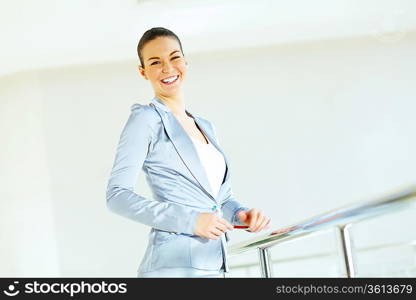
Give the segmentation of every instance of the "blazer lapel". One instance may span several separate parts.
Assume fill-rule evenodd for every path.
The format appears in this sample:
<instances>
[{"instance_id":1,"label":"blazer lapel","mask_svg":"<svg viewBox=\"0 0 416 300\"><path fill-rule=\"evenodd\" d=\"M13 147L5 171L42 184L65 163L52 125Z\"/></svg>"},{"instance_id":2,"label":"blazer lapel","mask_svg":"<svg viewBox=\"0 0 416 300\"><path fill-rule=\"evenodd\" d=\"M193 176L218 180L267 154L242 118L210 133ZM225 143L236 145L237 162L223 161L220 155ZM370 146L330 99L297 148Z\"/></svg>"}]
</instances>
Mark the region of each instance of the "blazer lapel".
<instances>
[{"instance_id":1,"label":"blazer lapel","mask_svg":"<svg viewBox=\"0 0 416 300\"><path fill-rule=\"evenodd\" d=\"M151 101L160 115L167 134L174 146L181 159L196 181L206 193L210 195L213 200L216 201L212 191L203 165L199 158L197 151L191 139L185 130L173 114L168 106L164 104L161 100L155 97ZM223 154L227 167L226 175L222 184L223 185L229 176L227 159L223 152L215 140L204 127L203 123L186 110L189 115L194 118L195 122L198 126L208 138L211 143Z\"/></svg>"},{"instance_id":2,"label":"blazer lapel","mask_svg":"<svg viewBox=\"0 0 416 300\"><path fill-rule=\"evenodd\" d=\"M197 116L193 116L192 115L192 114L188 112L188 113L194 118L195 122L198 126L208 138L209 140L215 147L223 156L225 161L226 167L226 173L223 179L221 187L226 181L229 177L229 169L228 167L229 163L227 157L221 148L216 142L216 140L214 136L212 136L209 132L211 131L206 130L206 129L203 124L199 119Z\"/></svg>"},{"instance_id":3,"label":"blazer lapel","mask_svg":"<svg viewBox=\"0 0 416 300\"><path fill-rule=\"evenodd\" d=\"M197 125L203 132L208 138L209 140L215 147L223 156L225 161L226 167L225 175L217 195L217 202L221 202L222 197L221 193L223 192L223 188L228 180L230 175L229 168L229 163L227 157L220 147L216 142L216 140L213 132L209 130L206 130L206 126L204 127L205 122L200 120L199 120L197 116L193 116L191 115L194 119ZM210 133L212 132L212 136Z\"/></svg>"}]
</instances>

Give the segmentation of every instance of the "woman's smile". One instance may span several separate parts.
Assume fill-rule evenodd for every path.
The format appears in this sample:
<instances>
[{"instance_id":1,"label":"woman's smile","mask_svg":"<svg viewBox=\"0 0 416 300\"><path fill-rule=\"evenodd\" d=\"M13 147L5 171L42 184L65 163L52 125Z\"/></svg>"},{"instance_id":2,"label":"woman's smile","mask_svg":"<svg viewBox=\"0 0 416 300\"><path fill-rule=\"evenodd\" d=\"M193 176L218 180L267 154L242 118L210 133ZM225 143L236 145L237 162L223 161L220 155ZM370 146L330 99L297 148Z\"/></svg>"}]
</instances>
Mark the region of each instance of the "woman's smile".
<instances>
[{"instance_id":1,"label":"woman's smile","mask_svg":"<svg viewBox=\"0 0 416 300\"><path fill-rule=\"evenodd\" d=\"M175 84L178 80L179 79L179 75L174 75L176 76L173 76L160 80L164 85L171 85Z\"/></svg>"}]
</instances>

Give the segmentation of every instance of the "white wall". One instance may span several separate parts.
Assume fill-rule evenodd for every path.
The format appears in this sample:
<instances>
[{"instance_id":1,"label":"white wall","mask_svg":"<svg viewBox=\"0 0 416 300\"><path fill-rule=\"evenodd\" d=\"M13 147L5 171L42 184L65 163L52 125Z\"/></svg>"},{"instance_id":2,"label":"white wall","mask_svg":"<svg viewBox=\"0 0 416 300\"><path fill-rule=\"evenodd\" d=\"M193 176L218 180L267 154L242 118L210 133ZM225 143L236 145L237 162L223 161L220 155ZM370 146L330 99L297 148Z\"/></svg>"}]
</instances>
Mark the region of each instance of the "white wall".
<instances>
[{"instance_id":1,"label":"white wall","mask_svg":"<svg viewBox=\"0 0 416 300\"><path fill-rule=\"evenodd\" d=\"M373 38L346 39L293 44L264 48L249 48L189 55L190 66L185 95L189 110L213 121L216 125L220 141L230 160L233 190L243 205L261 208L273 218L273 228L283 227L330 209L360 200L368 200L396 188L414 183L416 162L415 118L416 32L409 32L402 38L392 43ZM0 172L3 195L0 201L0 276L118 276L135 277L137 268L145 250L149 228L111 213L105 206L105 190L120 133L133 103L148 103L153 96L150 84L137 74L135 59L118 63L77 66L60 69L42 70L0 78L0 134L5 146L1 147ZM356 238L358 243L404 242L416 238L409 226L415 226L414 218L395 217L393 225L381 232L374 226L361 226ZM280 248L277 255L282 257L304 251L306 246L319 250L334 243L327 238L322 241L310 239L302 244ZM232 232L232 243L255 236L245 232ZM136 190L150 196L142 174ZM255 252L250 259L258 259Z\"/></svg>"},{"instance_id":2,"label":"white wall","mask_svg":"<svg viewBox=\"0 0 416 300\"><path fill-rule=\"evenodd\" d=\"M39 3L31 0L19 0L17 1L0 1L0 35L3 40L0 59L0 76L15 72L74 65L120 61L127 59L135 54L136 40L148 29L155 26L163 26L172 30L181 37L188 52L211 51L256 45L266 46L296 42L370 35L385 39L395 39L404 33L416 30L416 2L412 0L316 0L312 1L304 0L289 1L285 0L149 0L125 0L121 1L107 0L77 0L67 1L43 0Z\"/></svg>"},{"instance_id":3,"label":"white wall","mask_svg":"<svg viewBox=\"0 0 416 300\"><path fill-rule=\"evenodd\" d=\"M45 83L39 80L37 73L20 74L16 77L3 77L0 81L0 136L1 140L0 155L0 185L2 193L0 203L0 276L54 276L61 274L60 263L60 254L56 239L60 234L55 212L59 203L52 193L52 187L49 159L48 141L45 134L45 117L49 112L43 107Z\"/></svg>"}]
</instances>

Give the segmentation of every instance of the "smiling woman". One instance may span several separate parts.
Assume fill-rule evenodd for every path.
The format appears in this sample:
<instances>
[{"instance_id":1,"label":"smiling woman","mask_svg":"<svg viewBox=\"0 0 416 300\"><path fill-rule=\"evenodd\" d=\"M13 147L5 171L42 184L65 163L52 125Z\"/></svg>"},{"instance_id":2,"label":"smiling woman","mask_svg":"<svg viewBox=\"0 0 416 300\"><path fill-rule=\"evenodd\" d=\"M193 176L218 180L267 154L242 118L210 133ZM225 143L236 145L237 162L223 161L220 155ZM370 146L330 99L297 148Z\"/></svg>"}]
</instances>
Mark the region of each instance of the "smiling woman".
<instances>
[{"instance_id":1,"label":"smiling woman","mask_svg":"<svg viewBox=\"0 0 416 300\"><path fill-rule=\"evenodd\" d=\"M214 125L209 121L186 110L182 90L182 86L187 74L188 63L184 56L179 38L168 29L157 27L146 31L140 40L137 49L140 61L139 72L147 80L151 82L155 95L150 104L132 104L131 114L122 132L107 188L107 206L115 213L152 227L149 234L149 243L138 270L138 277L223 277L228 270L227 247L228 237L227 233L235 226L249 225L251 231L258 231L267 228L269 220L261 211L244 207L234 199L229 178L230 174L228 160L217 139ZM147 181L153 193L154 200L148 199L134 192L133 187L141 170L145 172Z\"/></svg>"},{"instance_id":2,"label":"smiling woman","mask_svg":"<svg viewBox=\"0 0 416 300\"><path fill-rule=\"evenodd\" d=\"M164 97L170 97L174 96L176 98L181 97L180 87L186 76L188 63L185 59L181 43L178 37L172 32L166 29L156 28L145 33L139 43L137 49L141 64L139 68L140 73L145 79L150 81L156 93Z\"/></svg>"}]
</instances>

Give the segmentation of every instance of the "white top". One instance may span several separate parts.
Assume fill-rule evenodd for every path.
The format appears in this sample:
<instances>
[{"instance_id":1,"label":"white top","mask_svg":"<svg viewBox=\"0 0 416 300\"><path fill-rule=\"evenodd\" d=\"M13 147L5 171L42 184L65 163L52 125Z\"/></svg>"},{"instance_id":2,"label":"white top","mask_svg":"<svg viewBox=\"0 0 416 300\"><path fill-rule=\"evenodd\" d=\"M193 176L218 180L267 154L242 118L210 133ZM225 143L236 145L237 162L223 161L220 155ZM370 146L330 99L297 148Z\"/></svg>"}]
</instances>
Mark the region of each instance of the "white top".
<instances>
[{"instance_id":1,"label":"white top","mask_svg":"<svg viewBox=\"0 0 416 300\"><path fill-rule=\"evenodd\" d=\"M190 136L197 150L200 159L205 169L206 174L208 178L215 199L217 197L220 187L224 178L226 167L225 161L222 153L217 150L211 143L207 144L202 142L198 139L192 136Z\"/></svg>"}]
</instances>

